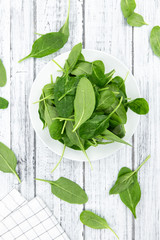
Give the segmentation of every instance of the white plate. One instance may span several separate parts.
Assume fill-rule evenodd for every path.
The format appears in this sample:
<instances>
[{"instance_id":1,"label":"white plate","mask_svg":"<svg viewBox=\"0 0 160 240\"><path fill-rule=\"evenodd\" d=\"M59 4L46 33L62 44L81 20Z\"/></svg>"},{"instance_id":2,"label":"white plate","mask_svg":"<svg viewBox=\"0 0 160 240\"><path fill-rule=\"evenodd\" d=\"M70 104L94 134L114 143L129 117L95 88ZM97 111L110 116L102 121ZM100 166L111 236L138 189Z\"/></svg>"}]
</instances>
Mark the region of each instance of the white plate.
<instances>
[{"instance_id":1,"label":"white plate","mask_svg":"<svg viewBox=\"0 0 160 240\"><path fill-rule=\"evenodd\" d=\"M59 70L58 66L51 61L42 69L36 78L31 89L29 101L29 111L32 124L37 134L44 143L52 151L59 155L62 155L63 145L59 141L55 141L50 137L49 132L47 128L42 131L42 123L39 117L38 110L39 104L33 104L33 102L38 101L41 94L43 88L45 84L50 83L51 79L50 76L53 75L53 80L55 81L57 76L61 76L61 73L56 71ZM115 76L118 75L124 78L129 70L127 67L114 57L103 52L92 50L84 50L82 51L87 61L102 60L104 63L106 68L106 72L110 72L113 69L117 70ZM121 148L125 145L118 143L114 143L107 145L100 145L96 147L91 147L86 151L91 161L98 160L107 157L112 154L116 152L116 151ZM138 124L139 116L130 110L129 109L127 114L128 120L126 126L125 124L126 134L124 140L128 141L134 133ZM126 81L126 90L128 98L134 99L140 96L138 87L135 79L130 72ZM85 157L81 151L77 151L69 148L66 148L65 152L64 157L72 160L81 161L87 161ZM65 61L70 53L68 52L63 54L56 57L55 60L62 66L64 66Z\"/></svg>"}]
</instances>

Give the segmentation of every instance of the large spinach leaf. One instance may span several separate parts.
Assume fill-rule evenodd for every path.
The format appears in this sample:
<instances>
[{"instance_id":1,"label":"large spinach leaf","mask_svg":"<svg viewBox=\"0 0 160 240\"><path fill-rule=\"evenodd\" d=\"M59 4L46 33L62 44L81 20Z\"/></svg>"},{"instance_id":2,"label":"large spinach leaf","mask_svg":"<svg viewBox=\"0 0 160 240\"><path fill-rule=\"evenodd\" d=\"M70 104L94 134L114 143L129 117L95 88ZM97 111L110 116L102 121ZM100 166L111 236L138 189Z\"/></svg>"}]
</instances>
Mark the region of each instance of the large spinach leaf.
<instances>
[{"instance_id":1,"label":"large spinach leaf","mask_svg":"<svg viewBox=\"0 0 160 240\"><path fill-rule=\"evenodd\" d=\"M5 68L1 60L0 61L0 87L4 87L7 81L7 77Z\"/></svg>"}]
</instances>

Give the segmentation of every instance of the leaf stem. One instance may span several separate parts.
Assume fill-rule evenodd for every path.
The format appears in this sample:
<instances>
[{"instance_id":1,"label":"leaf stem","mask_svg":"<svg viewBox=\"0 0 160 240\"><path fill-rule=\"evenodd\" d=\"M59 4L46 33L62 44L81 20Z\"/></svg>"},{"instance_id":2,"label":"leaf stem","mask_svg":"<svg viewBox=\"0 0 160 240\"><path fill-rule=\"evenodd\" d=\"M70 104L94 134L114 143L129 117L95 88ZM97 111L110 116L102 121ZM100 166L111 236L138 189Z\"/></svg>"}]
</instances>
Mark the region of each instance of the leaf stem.
<instances>
[{"instance_id":1,"label":"leaf stem","mask_svg":"<svg viewBox=\"0 0 160 240\"><path fill-rule=\"evenodd\" d=\"M15 172L14 171L15 175L17 178L20 184L21 182L21 181L16 171Z\"/></svg>"},{"instance_id":2,"label":"leaf stem","mask_svg":"<svg viewBox=\"0 0 160 240\"><path fill-rule=\"evenodd\" d=\"M144 161L134 172L135 173L137 173L144 164L150 159L151 155L148 155L146 159Z\"/></svg>"},{"instance_id":3,"label":"leaf stem","mask_svg":"<svg viewBox=\"0 0 160 240\"><path fill-rule=\"evenodd\" d=\"M118 239L119 239L118 235L113 231L113 229L108 226L108 229L112 231L112 232L117 238Z\"/></svg>"},{"instance_id":4,"label":"leaf stem","mask_svg":"<svg viewBox=\"0 0 160 240\"><path fill-rule=\"evenodd\" d=\"M124 80L120 86L119 88L121 88L125 83L129 74L129 71L128 71Z\"/></svg>"},{"instance_id":5,"label":"leaf stem","mask_svg":"<svg viewBox=\"0 0 160 240\"><path fill-rule=\"evenodd\" d=\"M102 88L98 90L99 92L104 91L110 88L108 87L104 88Z\"/></svg>"},{"instance_id":6,"label":"leaf stem","mask_svg":"<svg viewBox=\"0 0 160 240\"><path fill-rule=\"evenodd\" d=\"M52 120L56 120L65 121L74 121L74 119L65 118L57 117L56 118L52 118Z\"/></svg>"},{"instance_id":7,"label":"leaf stem","mask_svg":"<svg viewBox=\"0 0 160 240\"><path fill-rule=\"evenodd\" d=\"M51 96L51 94L49 95L48 96L43 98L44 99L40 99L40 100L33 103L34 104L40 103L41 102L47 99Z\"/></svg>"},{"instance_id":8,"label":"leaf stem","mask_svg":"<svg viewBox=\"0 0 160 240\"><path fill-rule=\"evenodd\" d=\"M61 133L63 135L67 122L66 120L65 120Z\"/></svg>"},{"instance_id":9,"label":"leaf stem","mask_svg":"<svg viewBox=\"0 0 160 240\"><path fill-rule=\"evenodd\" d=\"M66 73L64 69L53 59L51 60L65 73Z\"/></svg>"},{"instance_id":10,"label":"leaf stem","mask_svg":"<svg viewBox=\"0 0 160 240\"><path fill-rule=\"evenodd\" d=\"M54 169L50 172L53 173L59 165L63 158L66 146L65 144L63 150L63 151L60 159L54 168Z\"/></svg>"}]
</instances>

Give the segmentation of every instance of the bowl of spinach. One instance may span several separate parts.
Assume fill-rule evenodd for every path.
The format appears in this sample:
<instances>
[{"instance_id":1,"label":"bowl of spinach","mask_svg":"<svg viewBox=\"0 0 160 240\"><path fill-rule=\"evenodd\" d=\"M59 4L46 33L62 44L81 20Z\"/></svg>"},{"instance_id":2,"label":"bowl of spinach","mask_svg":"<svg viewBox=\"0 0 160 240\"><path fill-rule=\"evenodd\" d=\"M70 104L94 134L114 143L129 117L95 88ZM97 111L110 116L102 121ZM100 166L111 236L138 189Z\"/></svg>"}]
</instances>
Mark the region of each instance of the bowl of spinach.
<instances>
[{"instance_id":1,"label":"bowl of spinach","mask_svg":"<svg viewBox=\"0 0 160 240\"><path fill-rule=\"evenodd\" d=\"M144 98L140 98L139 90L135 79L126 66L113 56L100 51L82 49L82 44L78 43L71 51L58 56L51 61L41 70L33 84L30 94L29 103L29 111L32 124L37 134L41 139L52 151L61 156L73 160L84 161L88 160L91 166L91 161L101 159L112 154L125 145L131 146L128 142L135 131L139 120L139 115L143 115L148 113L149 109L148 103Z\"/></svg>"}]
</instances>

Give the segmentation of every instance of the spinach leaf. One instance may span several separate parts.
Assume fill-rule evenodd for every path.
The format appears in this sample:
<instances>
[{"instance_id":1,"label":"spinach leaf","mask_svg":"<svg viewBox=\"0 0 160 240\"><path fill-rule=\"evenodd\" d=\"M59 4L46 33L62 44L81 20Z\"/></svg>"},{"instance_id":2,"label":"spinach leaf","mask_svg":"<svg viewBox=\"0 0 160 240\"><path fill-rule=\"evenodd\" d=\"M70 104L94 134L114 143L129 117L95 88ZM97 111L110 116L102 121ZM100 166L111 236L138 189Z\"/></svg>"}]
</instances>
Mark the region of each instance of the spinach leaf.
<instances>
[{"instance_id":1,"label":"spinach leaf","mask_svg":"<svg viewBox=\"0 0 160 240\"><path fill-rule=\"evenodd\" d=\"M117 136L113 133L107 129L100 135L106 140L109 140L121 143L131 146L131 145L122 139Z\"/></svg>"},{"instance_id":2,"label":"spinach leaf","mask_svg":"<svg viewBox=\"0 0 160 240\"><path fill-rule=\"evenodd\" d=\"M116 126L112 131L114 134L120 138L123 138L124 137L126 132L125 129L124 125L123 124L119 124L121 125Z\"/></svg>"},{"instance_id":3,"label":"spinach leaf","mask_svg":"<svg viewBox=\"0 0 160 240\"><path fill-rule=\"evenodd\" d=\"M121 104L114 114L111 117L112 120L116 121L120 124L125 124L127 121L127 116L126 111L123 104ZM109 107L105 109L105 113L108 114L109 114L119 105L119 101L117 98L114 103Z\"/></svg>"},{"instance_id":4,"label":"spinach leaf","mask_svg":"<svg viewBox=\"0 0 160 240\"><path fill-rule=\"evenodd\" d=\"M93 87L89 80L87 78L83 77L80 81L77 87L76 95L75 98L74 103L75 119L75 123L74 127L73 132L77 130L84 122L90 118L94 110L95 106L95 95Z\"/></svg>"},{"instance_id":5,"label":"spinach leaf","mask_svg":"<svg viewBox=\"0 0 160 240\"><path fill-rule=\"evenodd\" d=\"M0 87L4 87L7 81L6 71L4 66L1 60L0 61Z\"/></svg>"},{"instance_id":6,"label":"spinach leaf","mask_svg":"<svg viewBox=\"0 0 160 240\"><path fill-rule=\"evenodd\" d=\"M148 25L144 20L142 16L140 14L134 13L127 18L127 22L130 26L139 27L143 26L144 25Z\"/></svg>"},{"instance_id":7,"label":"spinach leaf","mask_svg":"<svg viewBox=\"0 0 160 240\"><path fill-rule=\"evenodd\" d=\"M137 174L141 167L147 162L150 157L150 154L141 165L134 171L128 171L128 168L125 167L121 169L116 182L114 186L111 189L109 193L110 194L118 194L124 191L130 187L131 185L132 184L136 182L137 180Z\"/></svg>"},{"instance_id":8,"label":"spinach leaf","mask_svg":"<svg viewBox=\"0 0 160 240\"><path fill-rule=\"evenodd\" d=\"M110 107L115 101L115 95L110 90L107 90L100 92L99 98L98 105L96 109L97 111L101 111L106 109Z\"/></svg>"},{"instance_id":9,"label":"spinach leaf","mask_svg":"<svg viewBox=\"0 0 160 240\"><path fill-rule=\"evenodd\" d=\"M45 108L44 115L45 121L48 126L49 127L50 127L53 121L52 119L57 117L57 115L56 108L52 106L51 106L47 103L45 101Z\"/></svg>"},{"instance_id":10,"label":"spinach leaf","mask_svg":"<svg viewBox=\"0 0 160 240\"><path fill-rule=\"evenodd\" d=\"M143 98L138 98L134 100L127 103L127 106L133 111L138 114L143 115L147 114L149 111L149 106L147 101Z\"/></svg>"},{"instance_id":11,"label":"spinach leaf","mask_svg":"<svg viewBox=\"0 0 160 240\"><path fill-rule=\"evenodd\" d=\"M67 18L65 23L59 31L60 32L54 32L41 35L41 37L35 41L32 47L31 53L27 56L20 60L19 62L21 62L31 57L38 58L40 58L51 54L57 51L63 47L66 43L68 41L69 35L69 20L70 4L70 0L69 1L69 5Z\"/></svg>"},{"instance_id":12,"label":"spinach leaf","mask_svg":"<svg viewBox=\"0 0 160 240\"><path fill-rule=\"evenodd\" d=\"M74 131L73 133L73 122L67 122L66 127L66 133L72 144L76 146L82 150L88 161L91 167L91 169L93 169L92 165L90 161L90 159L89 159L84 147L84 143L85 143L83 139L81 139L78 133L76 132L78 131Z\"/></svg>"},{"instance_id":13,"label":"spinach leaf","mask_svg":"<svg viewBox=\"0 0 160 240\"><path fill-rule=\"evenodd\" d=\"M98 66L99 69L101 69L101 71L104 75L105 71L105 67L104 64L101 60L97 60L93 62L94 67L95 66Z\"/></svg>"},{"instance_id":14,"label":"spinach leaf","mask_svg":"<svg viewBox=\"0 0 160 240\"><path fill-rule=\"evenodd\" d=\"M92 73L92 64L88 62L81 62L77 64L74 69L71 73L71 74L76 76L87 75L91 75Z\"/></svg>"},{"instance_id":15,"label":"spinach leaf","mask_svg":"<svg viewBox=\"0 0 160 240\"><path fill-rule=\"evenodd\" d=\"M46 126L45 119L45 108L44 101L42 101L40 100L44 98L43 94L41 94L40 99L38 113L39 113L39 117L43 124L43 130Z\"/></svg>"},{"instance_id":16,"label":"spinach leaf","mask_svg":"<svg viewBox=\"0 0 160 240\"><path fill-rule=\"evenodd\" d=\"M95 64L93 61L92 66L92 73L89 77L89 79L92 83L97 85L98 87L102 87L104 86L106 82L105 77L103 66L99 65L99 62L97 65L97 61Z\"/></svg>"},{"instance_id":17,"label":"spinach leaf","mask_svg":"<svg viewBox=\"0 0 160 240\"><path fill-rule=\"evenodd\" d=\"M81 54L82 48L82 43L78 43L80 44L75 45L72 49L67 60L65 61L67 61L68 69L68 74L71 73L77 63L77 61L78 61ZM65 68L66 70L66 66L65 64Z\"/></svg>"},{"instance_id":18,"label":"spinach leaf","mask_svg":"<svg viewBox=\"0 0 160 240\"><path fill-rule=\"evenodd\" d=\"M135 0L121 0L121 9L125 18L128 18L134 11L136 7L136 5Z\"/></svg>"},{"instance_id":19,"label":"spinach leaf","mask_svg":"<svg viewBox=\"0 0 160 240\"><path fill-rule=\"evenodd\" d=\"M140 186L137 180L137 178L136 178L133 184L132 184L124 191L119 194L122 202L130 209L136 219L136 207L139 201L140 201L141 195L141 191ZM121 175L125 175L123 174L128 173L133 172L128 168L122 168L119 173L118 176L119 178Z\"/></svg>"},{"instance_id":20,"label":"spinach leaf","mask_svg":"<svg viewBox=\"0 0 160 240\"><path fill-rule=\"evenodd\" d=\"M158 26L157 26L153 27L153 28L150 35L150 41L151 47L155 55L158 55L156 56L160 57L160 27Z\"/></svg>"},{"instance_id":21,"label":"spinach leaf","mask_svg":"<svg viewBox=\"0 0 160 240\"><path fill-rule=\"evenodd\" d=\"M103 218L97 215L90 211L84 210L86 211L83 211L80 215L80 219L83 224L91 228L96 229L108 229L112 231L118 239L119 239L115 232L110 228L106 220Z\"/></svg>"},{"instance_id":22,"label":"spinach leaf","mask_svg":"<svg viewBox=\"0 0 160 240\"><path fill-rule=\"evenodd\" d=\"M105 86L111 81L113 76L115 72L114 68L112 71L106 74L105 75L105 79L106 85Z\"/></svg>"},{"instance_id":23,"label":"spinach leaf","mask_svg":"<svg viewBox=\"0 0 160 240\"><path fill-rule=\"evenodd\" d=\"M16 157L12 150L10 150L7 146L0 142L0 171L4 172L5 173L11 173L15 174L15 175L20 183L21 183L21 181L16 171L17 161Z\"/></svg>"},{"instance_id":24,"label":"spinach leaf","mask_svg":"<svg viewBox=\"0 0 160 240\"><path fill-rule=\"evenodd\" d=\"M49 132L51 137L56 140L60 140L62 138L62 134L61 134L63 126L63 122L57 119L55 119L55 121L54 119L49 127Z\"/></svg>"},{"instance_id":25,"label":"spinach leaf","mask_svg":"<svg viewBox=\"0 0 160 240\"><path fill-rule=\"evenodd\" d=\"M83 123L79 129L79 134L81 138L85 139L89 139L93 138L98 135L102 133L105 129L109 127L109 123L108 118L104 115L95 115L93 118L88 120L84 123Z\"/></svg>"},{"instance_id":26,"label":"spinach leaf","mask_svg":"<svg viewBox=\"0 0 160 240\"><path fill-rule=\"evenodd\" d=\"M62 200L72 204L85 204L88 200L87 194L85 192L79 185L72 181L66 178L62 177L56 181L52 181L40 179L36 179L36 180L46 182L50 184L51 186L51 190L53 194Z\"/></svg>"},{"instance_id":27,"label":"spinach leaf","mask_svg":"<svg viewBox=\"0 0 160 240\"><path fill-rule=\"evenodd\" d=\"M43 87L43 91L42 89L45 98L50 99L54 99L54 93L53 95L54 91L54 84L52 83L48 84L47 84Z\"/></svg>"},{"instance_id":28,"label":"spinach leaf","mask_svg":"<svg viewBox=\"0 0 160 240\"><path fill-rule=\"evenodd\" d=\"M8 106L9 102L5 99L1 97L0 98L0 109L4 109L8 108Z\"/></svg>"},{"instance_id":29,"label":"spinach leaf","mask_svg":"<svg viewBox=\"0 0 160 240\"><path fill-rule=\"evenodd\" d=\"M72 115L74 107L74 96L69 95L65 95L66 92L66 76L61 76L63 77L58 77L55 84L54 89L55 104L58 115L58 116L62 117L67 118ZM65 96L61 99L61 98L64 94Z\"/></svg>"}]
</instances>

